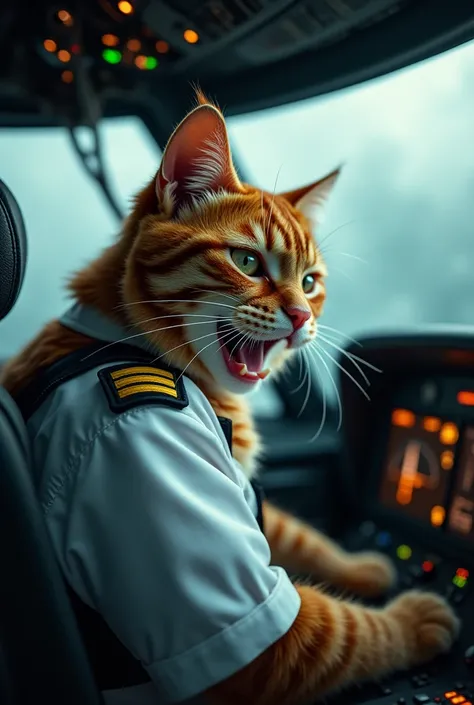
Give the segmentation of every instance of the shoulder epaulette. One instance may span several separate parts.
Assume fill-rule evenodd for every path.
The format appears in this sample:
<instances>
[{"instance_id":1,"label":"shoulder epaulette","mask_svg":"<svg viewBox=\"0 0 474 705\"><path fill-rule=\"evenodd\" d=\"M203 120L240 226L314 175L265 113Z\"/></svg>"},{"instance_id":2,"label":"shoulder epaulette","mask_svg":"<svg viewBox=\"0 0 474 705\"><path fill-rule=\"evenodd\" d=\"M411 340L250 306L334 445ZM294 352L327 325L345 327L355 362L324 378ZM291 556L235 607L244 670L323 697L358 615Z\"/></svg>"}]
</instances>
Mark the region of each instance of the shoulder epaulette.
<instances>
[{"instance_id":1,"label":"shoulder epaulette","mask_svg":"<svg viewBox=\"0 0 474 705\"><path fill-rule=\"evenodd\" d=\"M181 409L185 408L189 403L181 373L163 365L125 363L104 368L98 372L98 377L106 395L110 409L115 413L119 413L135 407L149 405L158 405Z\"/></svg>"}]
</instances>

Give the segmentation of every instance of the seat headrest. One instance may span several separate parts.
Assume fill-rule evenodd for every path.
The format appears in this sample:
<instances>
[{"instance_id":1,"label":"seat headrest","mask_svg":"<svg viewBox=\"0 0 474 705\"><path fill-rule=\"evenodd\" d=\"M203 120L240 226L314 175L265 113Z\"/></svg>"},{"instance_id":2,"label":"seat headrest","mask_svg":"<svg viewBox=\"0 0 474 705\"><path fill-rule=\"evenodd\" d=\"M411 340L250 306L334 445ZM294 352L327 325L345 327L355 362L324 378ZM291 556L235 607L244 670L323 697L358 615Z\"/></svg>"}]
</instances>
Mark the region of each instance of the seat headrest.
<instances>
[{"instance_id":1,"label":"seat headrest","mask_svg":"<svg viewBox=\"0 0 474 705\"><path fill-rule=\"evenodd\" d=\"M0 320L6 316L12 308L20 292L24 275L27 257L27 244L26 233L23 218L18 203L6 185L0 179Z\"/></svg>"}]
</instances>

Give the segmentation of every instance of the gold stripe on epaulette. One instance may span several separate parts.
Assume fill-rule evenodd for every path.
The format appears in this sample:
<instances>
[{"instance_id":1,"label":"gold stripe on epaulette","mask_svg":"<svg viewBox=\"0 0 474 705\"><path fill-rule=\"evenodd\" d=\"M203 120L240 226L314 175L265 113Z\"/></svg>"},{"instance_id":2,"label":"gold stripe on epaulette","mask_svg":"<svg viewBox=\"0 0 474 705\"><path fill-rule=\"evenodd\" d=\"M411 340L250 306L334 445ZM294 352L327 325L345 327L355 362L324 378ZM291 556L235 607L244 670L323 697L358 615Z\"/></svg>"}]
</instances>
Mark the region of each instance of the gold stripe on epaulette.
<instances>
[{"instance_id":1,"label":"gold stripe on epaulette","mask_svg":"<svg viewBox=\"0 0 474 705\"><path fill-rule=\"evenodd\" d=\"M131 384L144 383L151 383L160 384L175 389L175 384L173 380L167 379L158 374L154 375L148 374L138 374L121 378L113 382L116 389L120 389Z\"/></svg>"},{"instance_id":2,"label":"gold stripe on epaulette","mask_svg":"<svg viewBox=\"0 0 474 705\"><path fill-rule=\"evenodd\" d=\"M109 374L113 379L117 379L128 375L139 374L158 374L168 379L174 380L174 375L170 372L164 369L147 366L135 366L113 371Z\"/></svg>"},{"instance_id":3,"label":"gold stripe on epaulette","mask_svg":"<svg viewBox=\"0 0 474 705\"><path fill-rule=\"evenodd\" d=\"M137 394L149 392L160 393L177 398L178 398L177 391L161 385L155 384L140 384L128 387L117 391L119 398L124 398L132 395Z\"/></svg>"}]
</instances>

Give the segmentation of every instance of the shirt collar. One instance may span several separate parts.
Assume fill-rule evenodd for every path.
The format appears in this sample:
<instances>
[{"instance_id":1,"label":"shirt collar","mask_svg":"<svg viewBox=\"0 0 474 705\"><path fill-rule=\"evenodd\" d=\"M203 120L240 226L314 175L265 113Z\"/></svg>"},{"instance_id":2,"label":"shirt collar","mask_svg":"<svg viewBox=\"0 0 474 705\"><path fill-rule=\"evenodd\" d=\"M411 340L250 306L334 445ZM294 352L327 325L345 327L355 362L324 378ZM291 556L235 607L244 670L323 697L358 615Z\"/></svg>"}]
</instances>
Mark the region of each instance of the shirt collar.
<instances>
[{"instance_id":1,"label":"shirt collar","mask_svg":"<svg viewBox=\"0 0 474 705\"><path fill-rule=\"evenodd\" d=\"M124 328L106 316L96 309L79 303L75 303L63 314L59 320L61 324L68 328L100 341L111 342L123 342L150 351L150 342L142 335L137 335L137 331L131 328Z\"/></svg>"}]
</instances>

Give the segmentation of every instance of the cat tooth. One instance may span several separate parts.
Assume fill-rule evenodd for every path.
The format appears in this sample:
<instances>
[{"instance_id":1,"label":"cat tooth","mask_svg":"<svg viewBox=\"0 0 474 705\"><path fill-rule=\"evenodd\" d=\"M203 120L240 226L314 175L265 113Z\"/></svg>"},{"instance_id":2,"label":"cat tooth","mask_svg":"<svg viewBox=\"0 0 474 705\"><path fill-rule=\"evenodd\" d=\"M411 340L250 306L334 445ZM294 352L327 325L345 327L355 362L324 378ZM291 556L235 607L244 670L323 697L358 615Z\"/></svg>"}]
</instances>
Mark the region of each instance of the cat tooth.
<instances>
[{"instance_id":1,"label":"cat tooth","mask_svg":"<svg viewBox=\"0 0 474 705\"><path fill-rule=\"evenodd\" d=\"M246 364L244 363L238 363L238 364L241 368L239 371L239 375L242 376L247 375L248 373L248 369Z\"/></svg>"},{"instance_id":2,"label":"cat tooth","mask_svg":"<svg viewBox=\"0 0 474 705\"><path fill-rule=\"evenodd\" d=\"M264 379L270 374L270 368L267 368L258 373L259 378L263 380Z\"/></svg>"}]
</instances>

